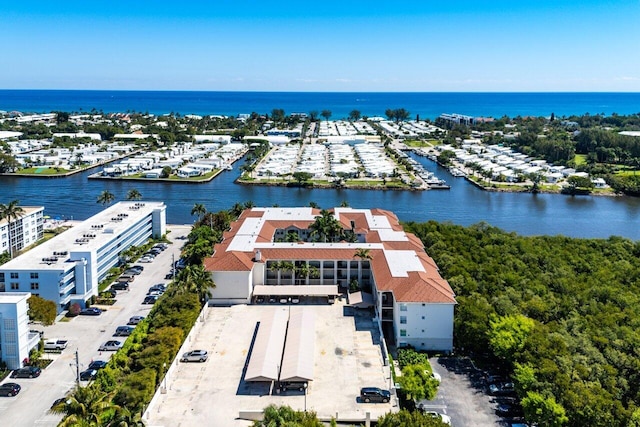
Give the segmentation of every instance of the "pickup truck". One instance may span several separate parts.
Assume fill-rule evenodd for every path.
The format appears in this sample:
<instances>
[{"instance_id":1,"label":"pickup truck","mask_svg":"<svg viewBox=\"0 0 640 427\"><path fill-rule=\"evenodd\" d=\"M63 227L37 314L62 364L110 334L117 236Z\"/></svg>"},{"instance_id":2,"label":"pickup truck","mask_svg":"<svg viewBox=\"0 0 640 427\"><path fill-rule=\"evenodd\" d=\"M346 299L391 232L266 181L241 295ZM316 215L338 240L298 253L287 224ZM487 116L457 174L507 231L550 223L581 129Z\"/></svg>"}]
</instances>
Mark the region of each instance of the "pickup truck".
<instances>
[{"instance_id":1,"label":"pickup truck","mask_svg":"<svg viewBox=\"0 0 640 427\"><path fill-rule=\"evenodd\" d=\"M67 346L67 340L59 339L48 339L44 341L44 350L53 350L60 351L64 350Z\"/></svg>"}]
</instances>

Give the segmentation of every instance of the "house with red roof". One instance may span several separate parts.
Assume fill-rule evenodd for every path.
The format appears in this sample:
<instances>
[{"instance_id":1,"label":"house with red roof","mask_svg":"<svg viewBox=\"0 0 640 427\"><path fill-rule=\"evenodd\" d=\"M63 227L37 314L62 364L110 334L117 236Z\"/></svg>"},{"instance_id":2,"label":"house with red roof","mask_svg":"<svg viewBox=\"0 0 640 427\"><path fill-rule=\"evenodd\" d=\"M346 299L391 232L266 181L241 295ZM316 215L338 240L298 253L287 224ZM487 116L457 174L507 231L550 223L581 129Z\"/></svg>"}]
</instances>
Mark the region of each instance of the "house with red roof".
<instances>
[{"instance_id":1,"label":"house with red roof","mask_svg":"<svg viewBox=\"0 0 640 427\"><path fill-rule=\"evenodd\" d=\"M410 345L420 350L451 351L453 346L453 319L456 302L454 293L448 282L440 276L437 265L425 251L422 243L415 235L405 232L394 214L388 210L339 207L326 211L310 207L268 208L255 207L244 211L223 236L222 242L215 245L213 257L205 259L205 269L211 273L216 286L212 291L211 305L229 304L276 303L291 304L302 300L331 302L335 296L357 290L369 299L373 308L373 315L386 339L399 347ZM322 220L329 225L322 229L318 224Z\"/></svg>"}]
</instances>

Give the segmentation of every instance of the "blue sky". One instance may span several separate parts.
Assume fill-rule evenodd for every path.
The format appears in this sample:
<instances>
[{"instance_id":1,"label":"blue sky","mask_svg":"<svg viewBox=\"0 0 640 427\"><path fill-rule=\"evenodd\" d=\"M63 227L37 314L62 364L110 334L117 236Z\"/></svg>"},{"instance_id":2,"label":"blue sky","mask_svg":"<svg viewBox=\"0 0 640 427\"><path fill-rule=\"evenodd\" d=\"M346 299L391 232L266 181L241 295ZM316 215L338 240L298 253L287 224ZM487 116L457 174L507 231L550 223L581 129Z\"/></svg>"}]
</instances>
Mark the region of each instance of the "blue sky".
<instances>
[{"instance_id":1,"label":"blue sky","mask_svg":"<svg viewBox=\"0 0 640 427\"><path fill-rule=\"evenodd\" d=\"M0 89L100 89L284 91L640 91L640 0L596 1L481 1L323 1L317 2L210 0L140 2L113 0L109 2L68 0L63 2L19 0L0 3L0 38L3 42L0 65Z\"/></svg>"}]
</instances>

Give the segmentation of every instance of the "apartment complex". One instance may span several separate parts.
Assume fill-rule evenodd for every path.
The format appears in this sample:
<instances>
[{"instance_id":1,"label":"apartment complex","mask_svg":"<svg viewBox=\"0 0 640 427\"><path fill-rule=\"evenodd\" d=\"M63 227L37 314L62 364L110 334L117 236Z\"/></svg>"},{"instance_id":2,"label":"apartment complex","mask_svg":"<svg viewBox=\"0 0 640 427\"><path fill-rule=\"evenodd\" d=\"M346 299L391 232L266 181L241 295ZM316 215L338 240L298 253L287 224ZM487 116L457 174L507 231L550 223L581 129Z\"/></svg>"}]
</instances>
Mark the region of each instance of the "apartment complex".
<instances>
[{"instance_id":1,"label":"apartment complex","mask_svg":"<svg viewBox=\"0 0 640 427\"><path fill-rule=\"evenodd\" d=\"M312 225L321 213L320 209L306 208L254 208L245 211L224 235L222 243L215 245L213 256L205 260L205 268L210 271L216 284L210 304L226 304L277 301L285 302L298 301L299 297L322 298L329 302L334 295L355 287L370 295L375 309L374 315L387 339L399 346L409 345L425 350L451 351L453 344L453 321L455 296L447 281L442 278L434 261L427 255L421 242L415 235L405 232L394 214L386 210L370 209L336 208L330 212L349 239L325 243L317 241L317 231Z\"/></svg>"},{"instance_id":2,"label":"apartment complex","mask_svg":"<svg viewBox=\"0 0 640 427\"><path fill-rule=\"evenodd\" d=\"M10 224L7 218L0 220L0 253L9 252L10 245L14 254L37 241L43 237L43 215L44 207L20 207L24 210L16 220L12 218Z\"/></svg>"},{"instance_id":3,"label":"apartment complex","mask_svg":"<svg viewBox=\"0 0 640 427\"><path fill-rule=\"evenodd\" d=\"M120 202L5 264L0 267L0 292L27 292L55 302L59 312L67 308L70 303L77 302L83 305L88 298L98 293L98 283L107 276L109 269L121 263L121 254L130 247L140 245L150 238L161 238L166 232L166 206L160 202Z\"/></svg>"},{"instance_id":4,"label":"apartment complex","mask_svg":"<svg viewBox=\"0 0 640 427\"><path fill-rule=\"evenodd\" d=\"M29 332L28 321L28 307L27 300L32 295L28 292L22 292L20 293L0 293L0 360L6 363L8 369L17 369L23 367L23 361L28 358L30 350L38 345L40 338L39 334Z\"/></svg>"}]
</instances>

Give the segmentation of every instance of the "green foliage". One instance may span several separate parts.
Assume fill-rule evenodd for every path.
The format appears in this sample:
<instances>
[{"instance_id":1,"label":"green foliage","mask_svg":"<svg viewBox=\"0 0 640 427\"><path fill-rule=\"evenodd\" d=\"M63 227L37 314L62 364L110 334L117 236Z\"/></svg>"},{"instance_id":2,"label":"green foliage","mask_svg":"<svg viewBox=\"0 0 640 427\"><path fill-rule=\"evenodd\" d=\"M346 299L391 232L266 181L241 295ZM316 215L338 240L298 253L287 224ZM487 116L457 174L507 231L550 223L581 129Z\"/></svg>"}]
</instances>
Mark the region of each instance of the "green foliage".
<instances>
[{"instance_id":1,"label":"green foliage","mask_svg":"<svg viewBox=\"0 0 640 427\"><path fill-rule=\"evenodd\" d=\"M482 224L466 227L433 222L405 224L405 229L414 233L424 242L426 250L438 265L441 273L450 282L458 301L454 326L455 346L460 350L483 354L496 350L513 362L513 380L522 397L527 392L537 393L548 399L552 397L566 412L567 426L626 426L636 408L640 406L640 355L637 350L640 339L640 249L640 243L617 237L606 239L577 239L560 236L523 237ZM501 341L504 330L498 326L519 326L507 330L512 334L527 331L517 339ZM503 318L524 320L525 330L520 330L521 322L495 323ZM512 356L505 354L506 348L514 348ZM489 344L493 335L494 347Z\"/></svg>"},{"instance_id":2,"label":"green foliage","mask_svg":"<svg viewBox=\"0 0 640 427\"><path fill-rule=\"evenodd\" d=\"M415 401L418 401L424 399L430 400L436 397L439 383L432 375L430 365L428 364L418 364L406 365L402 370L402 376L399 377L398 380L402 387L402 391Z\"/></svg>"},{"instance_id":3,"label":"green foliage","mask_svg":"<svg viewBox=\"0 0 640 427\"><path fill-rule=\"evenodd\" d=\"M260 421L254 421L253 427L322 427L323 423L318 420L315 412L311 411L296 411L288 406L280 406L270 405L264 409L264 418Z\"/></svg>"},{"instance_id":4,"label":"green foliage","mask_svg":"<svg viewBox=\"0 0 640 427\"><path fill-rule=\"evenodd\" d=\"M440 164L446 165L450 164L452 159L455 159L456 155L454 151L448 150L444 150L438 155L437 159Z\"/></svg>"},{"instance_id":5,"label":"green foliage","mask_svg":"<svg viewBox=\"0 0 640 427\"><path fill-rule=\"evenodd\" d=\"M28 300L28 316L31 321L40 322L45 326L52 325L55 321L57 312L56 309L56 305L53 301L47 300L33 294Z\"/></svg>"},{"instance_id":6,"label":"green foliage","mask_svg":"<svg viewBox=\"0 0 640 427\"><path fill-rule=\"evenodd\" d=\"M535 326L535 322L523 315L509 315L511 316L496 317L490 321L489 338L489 343L495 355L508 361L512 361L513 357L521 352L524 346L530 332Z\"/></svg>"},{"instance_id":7,"label":"green foliage","mask_svg":"<svg viewBox=\"0 0 640 427\"><path fill-rule=\"evenodd\" d=\"M405 409L403 409L398 412L390 412L379 418L377 425L379 427L446 427L447 425L440 420L417 411L411 412Z\"/></svg>"},{"instance_id":8,"label":"green foliage","mask_svg":"<svg viewBox=\"0 0 640 427\"><path fill-rule=\"evenodd\" d=\"M399 365L401 369L409 365L429 365L428 356L426 353L420 353L412 348L400 348L397 352L397 358Z\"/></svg>"},{"instance_id":9,"label":"green foliage","mask_svg":"<svg viewBox=\"0 0 640 427\"><path fill-rule=\"evenodd\" d=\"M125 377L114 399L117 404L130 408L131 411L138 412L151 400L155 391L157 375L153 369L147 368L130 374Z\"/></svg>"},{"instance_id":10,"label":"green foliage","mask_svg":"<svg viewBox=\"0 0 640 427\"><path fill-rule=\"evenodd\" d=\"M528 392L526 396L522 401L522 405L526 418L530 422L537 423L542 426L555 427L559 427L565 425L568 421L563 407L557 403L553 397L545 397L538 393L532 392Z\"/></svg>"},{"instance_id":11,"label":"green foliage","mask_svg":"<svg viewBox=\"0 0 640 427\"><path fill-rule=\"evenodd\" d=\"M308 172L304 172L299 171L292 173L293 178L295 179L298 184L301 184L308 181L312 178L312 174Z\"/></svg>"}]
</instances>

